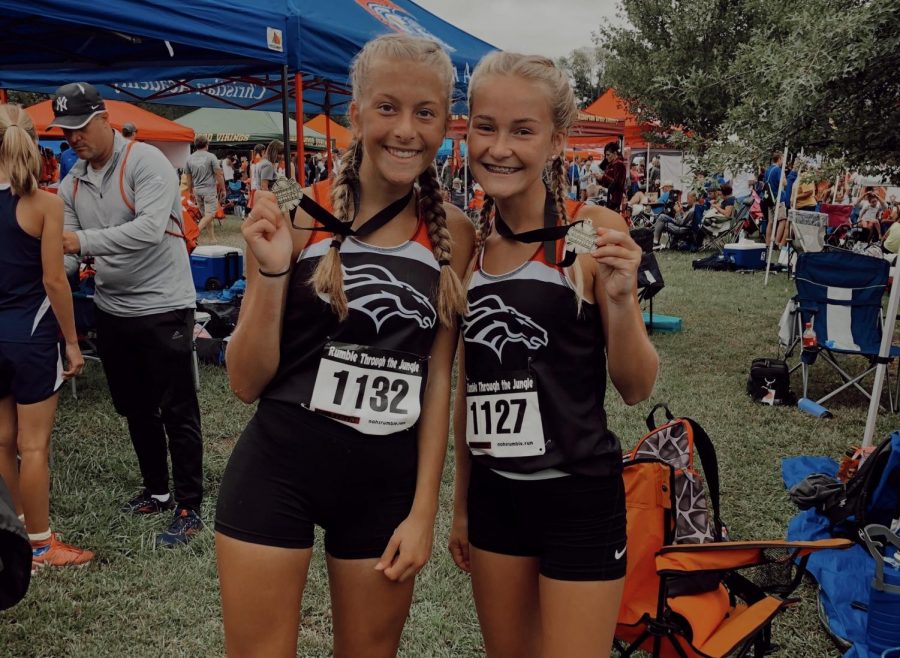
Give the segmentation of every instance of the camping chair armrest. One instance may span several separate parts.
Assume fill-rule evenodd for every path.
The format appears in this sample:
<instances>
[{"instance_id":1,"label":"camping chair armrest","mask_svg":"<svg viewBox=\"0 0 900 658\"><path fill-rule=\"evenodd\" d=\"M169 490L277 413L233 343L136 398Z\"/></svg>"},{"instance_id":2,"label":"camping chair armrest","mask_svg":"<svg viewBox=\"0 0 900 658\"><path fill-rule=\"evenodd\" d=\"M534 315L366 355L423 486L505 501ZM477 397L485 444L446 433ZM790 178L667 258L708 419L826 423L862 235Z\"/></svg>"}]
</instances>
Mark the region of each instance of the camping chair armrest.
<instances>
[{"instance_id":1,"label":"camping chair armrest","mask_svg":"<svg viewBox=\"0 0 900 658\"><path fill-rule=\"evenodd\" d=\"M664 546L656 556L656 570L661 575L668 575L703 572L731 570L777 562L783 563L801 558L819 550L838 549L846 549L853 546L853 541L842 539L828 539L819 541L801 542L777 541L747 542L720 542L714 543Z\"/></svg>"}]
</instances>

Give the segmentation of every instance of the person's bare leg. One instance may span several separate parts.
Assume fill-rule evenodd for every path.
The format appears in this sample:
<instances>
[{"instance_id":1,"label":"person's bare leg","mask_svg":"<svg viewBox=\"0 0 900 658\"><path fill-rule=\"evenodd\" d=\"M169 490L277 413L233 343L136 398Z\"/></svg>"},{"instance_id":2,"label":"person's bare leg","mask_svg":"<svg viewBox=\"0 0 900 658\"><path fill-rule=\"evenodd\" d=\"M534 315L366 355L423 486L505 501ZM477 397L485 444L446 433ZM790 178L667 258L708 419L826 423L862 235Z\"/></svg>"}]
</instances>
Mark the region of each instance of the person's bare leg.
<instances>
[{"instance_id":1,"label":"person's bare leg","mask_svg":"<svg viewBox=\"0 0 900 658\"><path fill-rule=\"evenodd\" d=\"M19 476L19 489L28 533L34 535L47 532L50 528L49 519L49 501L50 489L49 466L49 454L50 440L57 406L58 394L54 394L50 398L34 404L18 405L16 409L18 421L17 443L21 460Z\"/></svg>"},{"instance_id":2,"label":"person's bare leg","mask_svg":"<svg viewBox=\"0 0 900 658\"><path fill-rule=\"evenodd\" d=\"M216 550L225 634L226 655L230 658L292 658L296 657L301 604L313 549L287 549L244 542L216 533Z\"/></svg>"},{"instance_id":3,"label":"person's bare leg","mask_svg":"<svg viewBox=\"0 0 900 658\"><path fill-rule=\"evenodd\" d=\"M23 513L19 488L18 455L17 444L17 422L16 407L14 398L10 395L0 400L0 475L11 494L16 514L20 515Z\"/></svg>"},{"instance_id":4,"label":"person's bare leg","mask_svg":"<svg viewBox=\"0 0 900 658\"><path fill-rule=\"evenodd\" d=\"M609 658L624 585L624 578L613 581L594 581L584 582L555 580L541 576L539 581L541 622L543 644L541 658L555 658L562 656L569 658Z\"/></svg>"},{"instance_id":5,"label":"person's bare leg","mask_svg":"<svg viewBox=\"0 0 900 658\"><path fill-rule=\"evenodd\" d=\"M327 560L332 606L334 641L334 658L392 658L396 655L404 625L409 612L414 586L414 577L402 583L389 580L382 572L375 570L378 558L353 560L337 559L329 555Z\"/></svg>"},{"instance_id":6,"label":"person's bare leg","mask_svg":"<svg viewBox=\"0 0 900 658\"><path fill-rule=\"evenodd\" d=\"M538 581L538 558L511 556L486 551L470 546L471 578L476 609L485 645L487 658L538 658L541 654L542 639Z\"/></svg>"}]
</instances>

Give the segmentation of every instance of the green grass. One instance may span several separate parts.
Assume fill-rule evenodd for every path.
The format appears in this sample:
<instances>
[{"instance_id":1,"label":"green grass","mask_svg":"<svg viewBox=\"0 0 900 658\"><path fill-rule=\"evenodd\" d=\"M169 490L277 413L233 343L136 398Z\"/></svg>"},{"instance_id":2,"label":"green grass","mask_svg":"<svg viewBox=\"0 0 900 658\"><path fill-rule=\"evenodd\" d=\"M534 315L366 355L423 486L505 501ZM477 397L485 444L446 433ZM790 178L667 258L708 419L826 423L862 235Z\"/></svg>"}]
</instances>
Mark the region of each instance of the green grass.
<instances>
[{"instance_id":1,"label":"green grass","mask_svg":"<svg viewBox=\"0 0 900 658\"><path fill-rule=\"evenodd\" d=\"M68 388L63 390L54 439L52 510L54 525L70 542L97 550L97 562L81 570L43 570L36 576L24 602L0 615L0 656L134 657L223 655L223 640L212 532L208 530L184 550L154 551L151 537L169 518L139 519L118 513L119 505L141 487L138 470L125 425L112 409L100 365L91 362L79 384L79 399L73 399ZM656 311L683 317L685 330L679 334L652 336L663 362L652 401L627 409L612 390L608 397L610 424L628 448L644 433L643 419L654 401L667 401L675 414L693 417L705 427L717 446L722 480L723 515L734 538L781 538L794 511L780 481L780 458L807 453L839 456L849 444L861 441L867 407L858 394L845 394L830 406L836 418L822 422L791 408L770 408L752 403L743 391L751 359L775 354L777 320L793 286L779 274L764 289L761 275L692 272L689 254L661 253L660 259L667 286L657 299ZM434 556L419 578L400 653L404 658L437 657L469 658L484 654L466 577L454 568L445 548L450 516L452 488L452 457L448 457L436 530ZM206 449L204 518L211 524L218 484L233 444L254 411L231 395L223 369L203 366L200 400ZM839 656L817 623L812 586L804 585L799 592L803 601L779 618L774 637L786 658ZM298 656L318 657L331 655L327 580L319 544L304 601ZM242 245L238 222L230 217L216 235L223 244ZM894 428L895 419L884 413L879 421L878 438Z\"/></svg>"}]
</instances>

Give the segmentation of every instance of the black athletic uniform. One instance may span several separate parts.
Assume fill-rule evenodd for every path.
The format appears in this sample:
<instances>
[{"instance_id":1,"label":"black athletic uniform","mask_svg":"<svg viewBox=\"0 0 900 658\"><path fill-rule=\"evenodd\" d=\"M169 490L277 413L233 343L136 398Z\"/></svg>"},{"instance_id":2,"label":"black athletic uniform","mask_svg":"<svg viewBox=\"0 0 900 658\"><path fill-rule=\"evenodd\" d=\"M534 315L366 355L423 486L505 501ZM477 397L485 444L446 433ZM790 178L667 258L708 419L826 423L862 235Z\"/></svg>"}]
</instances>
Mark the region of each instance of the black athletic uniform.
<instances>
[{"instance_id":1,"label":"black athletic uniform","mask_svg":"<svg viewBox=\"0 0 900 658\"><path fill-rule=\"evenodd\" d=\"M314 524L324 527L326 551L337 559L379 558L397 525L409 514L415 492L417 459L416 431L429 357L438 324L435 302L440 270L421 218L413 236L399 247L374 247L351 237L345 240L340 252L350 315L341 323L325 298L321 300L309 284L310 275L330 247L331 235L316 232L298 258L289 282L278 370L262 395L257 412L236 446L224 475L217 508L216 530L243 541L290 548L312 547ZM322 205L327 207L328 184L314 187Z\"/></svg>"},{"instance_id":2,"label":"black athletic uniform","mask_svg":"<svg viewBox=\"0 0 900 658\"><path fill-rule=\"evenodd\" d=\"M58 325L43 284L43 274L40 239L27 234L20 226L16 216L19 197L14 194L7 183L0 186L0 304L0 399L12 394L17 404L30 404L40 402L52 396L63 383Z\"/></svg>"},{"instance_id":3,"label":"black athletic uniform","mask_svg":"<svg viewBox=\"0 0 900 658\"><path fill-rule=\"evenodd\" d=\"M563 269L549 262L541 245L529 261L507 274L493 275L478 267L469 281L468 310L463 327L466 373L467 441L473 460L468 502L470 542L478 548L504 554L540 557L542 575L563 580L611 580L625 575L625 517L621 451L617 437L607 429L604 402L606 379L605 347L599 306L585 302L578 313L576 294Z\"/></svg>"}]
</instances>

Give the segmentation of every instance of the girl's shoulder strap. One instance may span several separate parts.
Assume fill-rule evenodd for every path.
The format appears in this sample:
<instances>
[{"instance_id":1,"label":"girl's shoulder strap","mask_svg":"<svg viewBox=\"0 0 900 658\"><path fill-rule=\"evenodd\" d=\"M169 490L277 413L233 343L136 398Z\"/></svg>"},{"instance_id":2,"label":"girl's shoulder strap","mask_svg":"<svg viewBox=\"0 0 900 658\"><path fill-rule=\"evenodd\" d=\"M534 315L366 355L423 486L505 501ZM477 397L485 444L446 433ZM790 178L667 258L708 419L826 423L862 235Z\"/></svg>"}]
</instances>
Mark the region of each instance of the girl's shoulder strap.
<instances>
[{"instance_id":1,"label":"girl's shoulder strap","mask_svg":"<svg viewBox=\"0 0 900 658\"><path fill-rule=\"evenodd\" d=\"M566 212L570 220L575 218L577 214L586 203L582 201L578 201L567 199L565 202Z\"/></svg>"}]
</instances>

